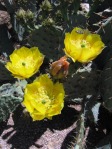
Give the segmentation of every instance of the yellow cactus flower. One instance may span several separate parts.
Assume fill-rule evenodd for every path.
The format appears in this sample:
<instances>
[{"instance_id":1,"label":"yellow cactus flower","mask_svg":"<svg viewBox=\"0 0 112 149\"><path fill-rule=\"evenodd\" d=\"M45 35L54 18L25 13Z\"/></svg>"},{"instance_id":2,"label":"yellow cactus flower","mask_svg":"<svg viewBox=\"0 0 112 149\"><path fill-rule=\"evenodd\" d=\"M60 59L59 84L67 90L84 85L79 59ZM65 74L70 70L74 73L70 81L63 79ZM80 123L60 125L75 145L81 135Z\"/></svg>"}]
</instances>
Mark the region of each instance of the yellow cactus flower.
<instances>
[{"instance_id":1,"label":"yellow cactus flower","mask_svg":"<svg viewBox=\"0 0 112 149\"><path fill-rule=\"evenodd\" d=\"M15 78L23 79L28 78L30 77L38 71L43 62L44 56L42 53L40 53L39 49L37 47L33 47L29 49L30 48L24 47L19 48L21 49L14 50L14 51L10 56L10 63L9 61L6 65L6 68L10 71Z\"/></svg>"},{"instance_id":2,"label":"yellow cactus flower","mask_svg":"<svg viewBox=\"0 0 112 149\"><path fill-rule=\"evenodd\" d=\"M49 78L47 74L44 74L37 78L36 79L33 83L27 85L25 89L24 99L23 104L26 108L27 110L30 114L34 121L37 120L41 120L45 118L51 119L52 117L52 116L56 115L61 114L61 111L64 105L64 98L65 94L63 86L63 84L58 82L54 84L50 78Z\"/></svg>"},{"instance_id":3,"label":"yellow cactus flower","mask_svg":"<svg viewBox=\"0 0 112 149\"><path fill-rule=\"evenodd\" d=\"M80 63L85 63L90 61L94 59L101 53L105 46L103 42L101 40L100 35L96 34L93 34L91 33L87 30L82 29L77 27L75 27L72 31L71 33L66 33L64 41L65 47L64 52L65 50L66 55L71 58L74 62L77 61L82 62Z\"/></svg>"}]
</instances>

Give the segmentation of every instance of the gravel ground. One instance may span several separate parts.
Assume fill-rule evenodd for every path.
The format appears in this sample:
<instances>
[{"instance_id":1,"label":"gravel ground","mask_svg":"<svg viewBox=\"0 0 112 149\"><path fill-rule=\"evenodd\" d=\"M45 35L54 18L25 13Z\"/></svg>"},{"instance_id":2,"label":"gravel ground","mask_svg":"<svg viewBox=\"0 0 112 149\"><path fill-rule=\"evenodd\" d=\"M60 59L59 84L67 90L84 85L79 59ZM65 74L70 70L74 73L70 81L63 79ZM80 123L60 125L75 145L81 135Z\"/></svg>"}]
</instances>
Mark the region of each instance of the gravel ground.
<instances>
[{"instance_id":1,"label":"gravel ground","mask_svg":"<svg viewBox=\"0 0 112 149\"><path fill-rule=\"evenodd\" d=\"M71 132L76 128L76 119L75 114L76 116L76 112L74 109L66 107L62 112L62 114L54 117L52 120L48 120L33 122L32 121L30 118L31 117L23 116L22 112L21 114L20 106L16 111L14 115L10 115L10 116L7 122L1 123L0 132L1 133L0 140L0 148L3 149L66 149L68 145L68 141L67 141L69 137L68 137Z\"/></svg>"},{"instance_id":2,"label":"gravel ground","mask_svg":"<svg viewBox=\"0 0 112 149\"><path fill-rule=\"evenodd\" d=\"M57 116L54 116L52 120L48 120L38 121L33 122L31 118L27 114L23 114L23 109L20 105L14 113L14 114L10 115L9 119L5 122L0 123L0 149L73 149L72 145L75 140L76 130L76 124L78 112L73 108L65 106L63 110L62 109L62 114ZM89 149L95 149L97 144L99 143L99 141L106 137L108 137L108 135L112 129L112 117L109 113L105 108L101 107L100 109L99 120L96 126L92 123L88 121L89 131L86 142L86 148ZM101 143L100 146L103 146L103 143ZM107 143L105 144L108 144L108 140Z\"/></svg>"}]
</instances>

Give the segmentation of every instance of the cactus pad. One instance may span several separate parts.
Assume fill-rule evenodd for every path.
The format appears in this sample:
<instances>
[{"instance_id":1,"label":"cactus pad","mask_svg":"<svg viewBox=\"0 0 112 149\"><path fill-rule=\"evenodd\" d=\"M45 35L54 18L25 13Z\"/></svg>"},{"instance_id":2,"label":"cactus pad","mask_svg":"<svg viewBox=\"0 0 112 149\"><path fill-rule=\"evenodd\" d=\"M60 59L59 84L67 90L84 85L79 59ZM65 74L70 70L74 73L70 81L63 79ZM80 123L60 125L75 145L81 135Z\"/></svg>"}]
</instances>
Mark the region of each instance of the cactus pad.
<instances>
[{"instance_id":1,"label":"cactus pad","mask_svg":"<svg viewBox=\"0 0 112 149\"><path fill-rule=\"evenodd\" d=\"M46 58L54 60L56 60L63 55L63 52L61 48L63 47L62 34L63 32L60 30L50 26L51 27L41 27L38 29L34 31L33 32L30 36L28 42L31 46L37 46L42 53L46 56Z\"/></svg>"},{"instance_id":2,"label":"cactus pad","mask_svg":"<svg viewBox=\"0 0 112 149\"><path fill-rule=\"evenodd\" d=\"M95 70L91 70L90 72L85 69L85 70L82 71L84 72L79 72L75 73L72 75L67 77L67 81L66 79L64 83L65 89L66 95L67 95L66 99L69 100L75 101L75 99L78 99L86 97L88 95L96 95L96 94L98 91L98 83L99 73Z\"/></svg>"},{"instance_id":3,"label":"cactus pad","mask_svg":"<svg viewBox=\"0 0 112 149\"><path fill-rule=\"evenodd\" d=\"M106 64L103 71L102 76L101 94L104 102L104 106L109 110L112 111L112 57Z\"/></svg>"},{"instance_id":4,"label":"cactus pad","mask_svg":"<svg viewBox=\"0 0 112 149\"><path fill-rule=\"evenodd\" d=\"M22 96L22 91L19 86L16 85L18 84L13 84L13 85L9 83L5 84L4 83L1 87L0 85L0 114L1 112L0 117L0 122L3 121L5 121L8 117L10 114L11 113L15 110L17 106L21 103L23 99L22 97L23 95Z\"/></svg>"}]
</instances>

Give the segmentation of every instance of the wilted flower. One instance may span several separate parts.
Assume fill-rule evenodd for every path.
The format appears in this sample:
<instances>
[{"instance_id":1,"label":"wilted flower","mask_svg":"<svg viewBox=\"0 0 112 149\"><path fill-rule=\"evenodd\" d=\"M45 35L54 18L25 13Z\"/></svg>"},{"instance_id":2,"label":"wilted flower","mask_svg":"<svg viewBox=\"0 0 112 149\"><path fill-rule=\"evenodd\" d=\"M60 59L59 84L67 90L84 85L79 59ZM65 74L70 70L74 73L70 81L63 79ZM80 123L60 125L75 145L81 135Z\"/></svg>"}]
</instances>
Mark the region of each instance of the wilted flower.
<instances>
[{"instance_id":1,"label":"wilted flower","mask_svg":"<svg viewBox=\"0 0 112 149\"><path fill-rule=\"evenodd\" d=\"M30 77L38 71L40 67L43 62L44 57L42 53L40 53L39 49L37 47L33 47L29 49L30 48L24 47L19 48L21 49L14 50L14 51L10 56L10 63L9 61L6 65L6 68L10 71L15 78L23 79L28 78Z\"/></svg>"},{"instance_id":2,"label":"wilted flower","mask_svg":"<svg viewBox=\"0 0 112 149\"><path fill-rule=\"evenodd\" d=\"M50 68L50 72L52 75L53 76L58 79L65 78L68 74L69 62L67 61L67 57L63 56L65 57L61 57L59 60L52 63Z\"/></svg>"},{"instance_id":3,"label":"wilted flower","mask_svg":"<svg viewBox=\"0 0 112 149\"><path fill-rule=\"evenodd\" d=\"M71 33L66 33L64 42L65 46L65 49L64 50L67 56L72 58L72 59L74 62L77 61L84 63L88 62L92 60L98 56L102 51L105 46L103 42L101 40L100 35L96 34L93 34L91 33L87 30L85 30L77 27L73 29Z\"/></svg>"},{"instance_id":4,"label":"wilted flower","mask_svg":"<svg viewBox=\"0 0 112 149\"><path fill-rule=\"evenodd\" d=\"M52 117L52 116L60 114L62 109L64 105L64 96L65 94L64 89L62 83L57 82L57 83L54 84L50 78L49 78L47 74L43 75L42 75L36 79L33 83L29 84L27 84L25 91L23 105L25 105L26 108L30 114L34 121L37 120L41 120L45 118L47 118L51 119Z\"/></svg>"}]
</instances>

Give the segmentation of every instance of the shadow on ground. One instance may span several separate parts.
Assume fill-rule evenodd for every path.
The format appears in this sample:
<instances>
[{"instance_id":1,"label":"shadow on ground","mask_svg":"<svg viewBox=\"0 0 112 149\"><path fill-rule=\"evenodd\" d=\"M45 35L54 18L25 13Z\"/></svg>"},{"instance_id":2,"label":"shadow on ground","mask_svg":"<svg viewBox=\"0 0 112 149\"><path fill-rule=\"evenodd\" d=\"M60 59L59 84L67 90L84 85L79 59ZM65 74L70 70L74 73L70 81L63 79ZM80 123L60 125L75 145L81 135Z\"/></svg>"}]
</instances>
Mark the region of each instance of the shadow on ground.
<instances>
[{"instance_id":1,"label":"shadow on ground","mask_svg":"<svg viewBox=\"0 0 112 149\"><path fill-rule=\"evenodd\" d=\"M62 114L54 117L53 118L52 120L48 120L38 121L33 122L31 118L24 115L23 114L23 109L22 107L18 107L13 116L12 115L13 121L11 122L15 124L13 125L7 125L5 129L6 130L10 127L12 127L13 128L9 131L1 135L3 140L7 140L7 144L10 144L11 146L11 148L9 149L29 149L32 145L36 147L37 148L46 148L42 146L44 145L40 145L36 143L38 139L40 139L45 132L49 129L53 132L56 130L60 131L66 129L71 126L73 125L73 124L76 120L76 111L73 109L66 106L65 106L63 110L62 109ZM56 147L52 148L55 149L55 148Z\"/></svg>"}]
</instances>

